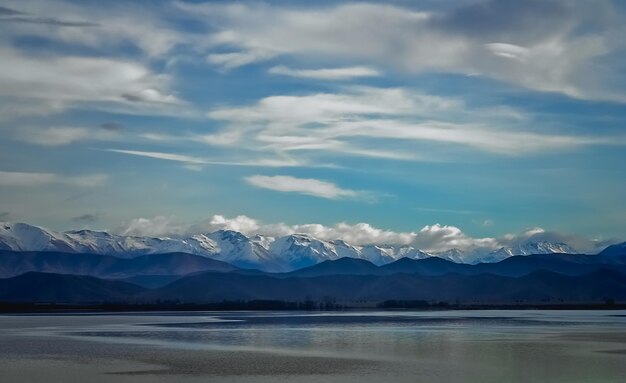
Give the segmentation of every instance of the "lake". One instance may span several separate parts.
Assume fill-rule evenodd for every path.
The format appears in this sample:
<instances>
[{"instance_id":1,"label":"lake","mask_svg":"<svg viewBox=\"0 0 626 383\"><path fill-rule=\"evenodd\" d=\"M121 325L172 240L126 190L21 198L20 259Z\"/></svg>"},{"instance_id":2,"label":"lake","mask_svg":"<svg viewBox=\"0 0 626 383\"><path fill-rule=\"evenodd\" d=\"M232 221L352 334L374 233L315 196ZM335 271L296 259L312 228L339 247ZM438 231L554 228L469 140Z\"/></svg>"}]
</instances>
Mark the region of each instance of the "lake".
<instances>
[{"instance_id":1,"label":"lake","mask_svg":"<svg viewBox=\"0 0 626 383\"><path fill-rule=\"evenodd\" d=\"M626 311L485 311L310 312L233 312L0 315L0 381L5 382L278 382L482 382L624 382L626 375Z\"/></svg>"}]
</instances>

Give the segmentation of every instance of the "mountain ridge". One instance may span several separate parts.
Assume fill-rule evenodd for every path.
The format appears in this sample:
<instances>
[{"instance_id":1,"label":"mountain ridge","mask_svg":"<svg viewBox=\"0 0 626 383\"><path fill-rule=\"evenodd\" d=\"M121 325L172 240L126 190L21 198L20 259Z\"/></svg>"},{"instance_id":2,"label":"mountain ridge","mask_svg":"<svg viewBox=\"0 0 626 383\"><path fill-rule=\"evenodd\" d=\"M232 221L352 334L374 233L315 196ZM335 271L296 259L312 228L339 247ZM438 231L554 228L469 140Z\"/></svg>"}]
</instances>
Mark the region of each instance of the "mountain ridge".
<instances>
[{"instance_id":1,"label":"mountain ridge","mask_svg":"<svg viewBox=\"0 0 626 383\"><path fill-rule=\"evenodd\" d=\"M228 230L221 230L209 233L177 237L160 237L128 236L84 229L59 233L42 227L21 223L2 222L0 226L0 250L27 251L43 251L77 253L90 253L114 256L120 258L134 258L150 254L183 253L196 255L225 262L240 268L252 268L270 272L287 272L314 265L327 260L336 260L347 256L353 258L367 260L379 266L389 264L402 258L421 259L436 257L459 263L464 261L468 254L454 248L439 252L429 252L409 246L375 245L354 246L342 240L329 241L317 239L307 234L293 234L281 237L275 237L258 235L248 236L236 231ZM544 242L523 243L512 247L486 251L482 254L473 254L474 263L484 262L496 262L514 255L526 255L533 254L533 250L543 253L561 253L572 249L567 244Z\"/></svg>"}]
</instances>

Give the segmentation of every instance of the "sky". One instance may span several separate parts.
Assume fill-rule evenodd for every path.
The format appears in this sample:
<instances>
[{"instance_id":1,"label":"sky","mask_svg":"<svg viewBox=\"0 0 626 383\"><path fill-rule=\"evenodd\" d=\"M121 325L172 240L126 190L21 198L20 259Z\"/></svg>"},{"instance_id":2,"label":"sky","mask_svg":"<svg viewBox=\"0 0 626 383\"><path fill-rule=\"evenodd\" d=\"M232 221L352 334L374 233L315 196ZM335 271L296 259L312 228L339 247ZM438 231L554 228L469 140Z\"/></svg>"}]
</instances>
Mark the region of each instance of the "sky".
<instances>
[{"instance_id":1,"label":"sky","mask_svg":"<svg viewBox=\"0 0 626 383\"><path fill-rule=\"evenodd\" d=\"M220 228L279 234L297 231L364 242L404 242L407 235L425 232L454 245L558 233L559 238L595 240L626 239L626 5L614 0L507 0L259 2L0 0L0 220L27 222L60 230L88 228L147 235L172 235L187 231Z\"/></svg>"}]
</instances>

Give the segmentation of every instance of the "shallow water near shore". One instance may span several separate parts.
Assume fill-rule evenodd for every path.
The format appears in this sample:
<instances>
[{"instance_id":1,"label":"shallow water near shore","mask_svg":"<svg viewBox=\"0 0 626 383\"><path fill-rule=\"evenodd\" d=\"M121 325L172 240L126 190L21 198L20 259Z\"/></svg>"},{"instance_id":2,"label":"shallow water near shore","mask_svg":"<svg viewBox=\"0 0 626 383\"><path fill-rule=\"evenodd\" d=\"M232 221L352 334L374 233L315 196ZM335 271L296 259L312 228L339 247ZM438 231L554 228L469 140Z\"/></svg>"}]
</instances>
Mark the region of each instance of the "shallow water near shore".
<instances>
[{"instance_id":1,"label":"shallow water near shore","mask_svg":"<svg viewBox=\"0 0 626 383\"><path fill-rule=\"evenodd\" d=\"M433 382L622 382L626 373L626 311L524 311L317 312L231 312L4 315L0 317L0 368L3 382L200 382L213 381L238 382Z\"/></svg>"}]
</instances>

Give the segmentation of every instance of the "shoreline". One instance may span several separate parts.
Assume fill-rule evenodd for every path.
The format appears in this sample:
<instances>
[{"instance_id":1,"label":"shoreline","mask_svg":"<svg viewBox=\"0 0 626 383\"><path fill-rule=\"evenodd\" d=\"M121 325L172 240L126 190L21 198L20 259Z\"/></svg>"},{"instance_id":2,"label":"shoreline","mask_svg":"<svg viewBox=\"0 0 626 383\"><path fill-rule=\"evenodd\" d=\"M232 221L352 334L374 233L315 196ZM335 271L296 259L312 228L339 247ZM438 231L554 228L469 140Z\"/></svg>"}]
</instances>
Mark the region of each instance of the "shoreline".
<instances>
[{"instance_id":1,"label":"shoreline","mask_svg":"<svg viewBox=\"0 0 626 383\"><path fill-rule=\"evenodd\" d=\"M322 304L309 306L273 304L278 302L253 301L255 302L224 302L204 304L66 304L12 303L0 303L0 314L8 314L88 313L100 313L113 312L117 313L134 312L192 312L215 311L228 312L249 311L253 312L274 311L336 312L341 311L439 311L449 310L453 311L468 310L482 311L497 310L554 310L573 311L626 310L626 304L500 304L488 305L484 304L470 305L445 305L441 304L417 306L408 305L391 307L382 305L369 307L326 307Z\"/></svg>"}]
</instances>

